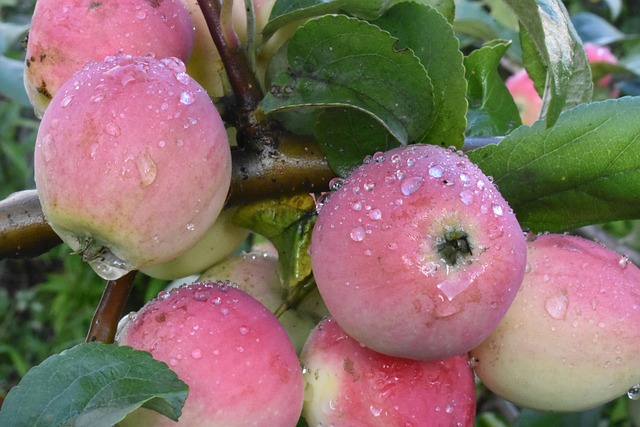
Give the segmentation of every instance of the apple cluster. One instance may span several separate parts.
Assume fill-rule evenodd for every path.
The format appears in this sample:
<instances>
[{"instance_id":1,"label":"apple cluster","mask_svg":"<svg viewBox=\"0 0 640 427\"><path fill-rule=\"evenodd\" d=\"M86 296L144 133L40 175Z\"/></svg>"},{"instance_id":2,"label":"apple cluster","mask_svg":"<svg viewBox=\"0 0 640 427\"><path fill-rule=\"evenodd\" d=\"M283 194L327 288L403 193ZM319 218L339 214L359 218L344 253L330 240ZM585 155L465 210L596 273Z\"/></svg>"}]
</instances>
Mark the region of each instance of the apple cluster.
<instances>
[{"instance_id":1,"label":"apple cluster","mask_svg":"<svg viewBox=\"0 0 640 427\"><path fill-rule=\"evenodd\" d=\"M27 46L25 83L36 112L42 117L35 148L35 181L44 214L54 231L105 279L117 279L133 269L164 280L200 275L193 283L169 289L120 322L116 342L148 352L174 370L190 389L179 425L216 426L296 426L301 414L311 426L473 426L476 408L475 377L496 394L519 405L543 410L580 411L609 401L640 385L640 270L626 258L592 241L569 235L524 233L515 213L490 179L460 151L418 143L372 154L320 200L309 251L316 288L295 308L274 316L290 295L280 279L278 253L257 251L233 255L250 232L233 224L234 208L224 208L231 181L231 150L224 122L213 101L229 92L223 68L196 0L90 2L63 0L38 0ZM158 414L141 408L129 415L122 425L176 425ZM246 39L245 9L239 6L232 13L236 33L229 42L243 44ZM257 56L259 75L268 58L290 33L282 32ZM254 1L258 28L264 26L274 1ZM117 28L112 37L100 33L102 28Z\"/></svg>"}]
</instances>

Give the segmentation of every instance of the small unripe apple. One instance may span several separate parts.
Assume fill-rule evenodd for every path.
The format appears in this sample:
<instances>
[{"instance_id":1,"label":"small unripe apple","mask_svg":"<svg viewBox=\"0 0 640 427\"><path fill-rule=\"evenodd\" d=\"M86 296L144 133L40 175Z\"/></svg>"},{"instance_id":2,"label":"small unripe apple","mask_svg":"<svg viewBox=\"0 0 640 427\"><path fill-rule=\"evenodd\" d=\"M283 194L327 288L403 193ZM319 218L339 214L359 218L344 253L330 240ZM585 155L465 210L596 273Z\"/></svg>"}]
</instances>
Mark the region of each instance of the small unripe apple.
<instances>
[{"instance_id":1,"label":"small unripe apple","mask_svg":"<svg viewBox=\"0 0 640 427\"><path fill-rule=\"evenodd\" d=\"M582 411L605 403L622 395L640 382L640 270L625 258L601 245L583 238L567 235L544 234L532 237L528 244L528 269L519 293L506 315L495 330L471 355L475 360L475 372L490 390L516 404L545 411Z\"/></svg>"},{"instance_id":2,"label":"small unripe apple","mask_svg":"<svg viewBox=\"0 0 640 427\"><path fill-rule=\"evenodd\" d=\"M474 377L466 355L437 361L419 361L388 356L373 351L348 336L331 318L326 318L312 331L301 355L306 385L303 415L309 426L391 427L420 426L472 426L475 418L475 390Z\"/></svg>"},{"instance_id":3,"label":"small unripe apple","mask_svg":"<svg viewBox=\"0 0 640 427\"><path fill-rule=\"evenodd\" d=\"M278 273L278 256L264 252L253 252L232 256L208 269L197 281L210 281L227 280L234 284L240 289L254 297L266 306L271 312L275 312L285 301L287 293ZM328 314L316 289L306 296L302 307L285 311L278 319L285 328L291 339L297 352L299 353L311 330L316 324L318 320Z\"/></svg>"},{"instance_id":4,"label":"small unripe apple","mask_svg":"<svg viewBox=\"0 0 640 427\"><path fill-rule=\"evenodd\" d=\"M146 1L123 0L97 1L81 0L38 0L35 6L26 50L25 87L37 114L41 114L62 85L67 80L89 60L101 61L107 56L119 52L139 56L152 55L159 59L167 57L178 57L185 62L190 56L194 40L193 24L187 10L180 0Z\"/></svg>"},{"instance_id":5,"label":"small unripe apple","mask_svg":"<svg viewBox=\"0 0 640 427\"><path fill-rule=\"evenodd\" d=\"M236 209L230 208L222 211L215 222L200 240L186 252L174 259L163 263L150 266L141 270L145 274L155 278L167 280L173 280L201 273L210 267L226 258L239 248L248 236L249 230L236 226L232 222Z\"/></svg>"},{"instance_id":6,"label":"small unripe apple","mask_svg":"<svg viewBox=\"0 0 640 427\"><path fill-rule=\"evenodd\" d=\"M410 145L374 155L369 162L358 167L326 201L321 208L312 234L311 253L312 267L319 291L330 313L346 333L375 351L394 356L417 359L442 359L465 353L478 345L495 328L514 298L524 275L526 252L525 238L514 214L489 178L463 154L432 145Z\"/></svg>"},{"instance_id":7,"label":"small unripe apple","mask_svg":"<svg viewBox=\"0 0 640 427\"><path fill-rule=\"evenodd\" d=\"M150 410L140 409L132 413L122 422L121 426L188 426L211 427L268 426L295 426L299 418L303 400L303 381L301 369L294 349L285 331L268 309L252 297L224 282L204 282L165 291L135 314L129 316L121 322L116 339L118 344L149 352L155 359L166 363L189 387L189 393L178 423Z\"/></svg>"},{"instance_id":8,"label":"small unripe apple","mask_svg":"<svg viewBox=\"0 0 640 427\"><path fill-rule=\"evenodd\" d=\"M73 250L80 253L104 279L115 279L129 270L142 268L176 258L195 244L210 228L222 209L230 185L231 156L225 128L218 112L204 90L186 74L184 64L177 58L158 59L117 55L99 63L89 63L62 86L44 115L38 131L34 156L35 180L43 211L49 224Z\"/></svg>"}]
</instances>

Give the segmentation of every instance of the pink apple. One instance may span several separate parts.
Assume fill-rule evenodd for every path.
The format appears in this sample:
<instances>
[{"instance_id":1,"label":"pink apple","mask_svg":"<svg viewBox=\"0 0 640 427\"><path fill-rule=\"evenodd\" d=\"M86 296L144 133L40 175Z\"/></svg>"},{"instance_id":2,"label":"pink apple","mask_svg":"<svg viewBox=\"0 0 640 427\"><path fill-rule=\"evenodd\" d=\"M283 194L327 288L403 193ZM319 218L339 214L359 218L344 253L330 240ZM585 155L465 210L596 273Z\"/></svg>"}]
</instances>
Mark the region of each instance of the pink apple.
<instances>
[{"instance_id":1,"label":"pink apple","mask_svg":"<svg viewBox=\"0 0 640 427\"><path fill-rule=\"evenodd\" d=\"M393 356L417 359L442 359L465 353L479 344L495 328L514 298L524 275L526 251L525 238L514 214L489 178L462 154L433 145L411 145L376 154L372 160L356 169L328 199L320 210L312 235L311 252L312 266L317 285L330 313L347 333L373 350Z\"/></svg>"},{"instance_id":2,"label":"pink apple","mask_svg":"<svg viewBox=\"0 0 640 427\"><path fill-rule=\"evenodd\" d=\"M618 254L594 242L578 237L566 235L544 234L532 238L528 243L528 269L521 288L509 311L494 332L477 348L470 353L476 361L476 372L485 385L497 394L519 405L547 411L580 411L603 404L625 393L640 380L640 269Z\"/></svg>"},{"instance_id":3,"label":"pink apple","mask_svg":"<svg viewBox=\"0 0 640 427\"><path fill-rule=\"evenodd\" d=\"M207 282L194 284L162 293L154 300L148 303L136 314L131 315L121 323L116 339L118 343L149 352L155 359L165 362L189 387L189 394L178 423L146 409L137 410L126 418L121 426L135 426L152 425L156 427L170 426L227 427L252 426L295 426L299 418L303 400L303 381L301 369L294 349L286 333L277 320L262 304L247 294L223 282Z\"/></svg>"},{"instance_id":4,"label":"pink apple","mask_svg":"<svg viewBox=\"0 0 640 427\"><path fill-rule=\"evenodd\" d=\"M104 1L74 0L38 0L33 14L26 52L25 86L37 113L41 115L51 99L65 82L89 60L101 61L107 56L120 52L140 56L152 55L159 59L167 57L177 57L184 61L190 57L194 39L193 23L186 8L179 0L149 1L119 0Z\"/></svg>"},{"instance_id":5,"label":"pink apple","mask_svg":"<svg viewBox=\"0 0 640 427\"><path fill-rule=\"evenodd\" d=\"M519 110L521 119L524 125L531 125L538 119L540 111L542 105L542 101L534 86L533 82L525 69L521 69L507 79L505 82L507 88L511 94Z\"/></svg>"},{"instance_id":6,"label":"pink apple","mask_svg":"<svg viewBox=\"0 0 640 427\"><path fill-rule=\"evenodd\" d=\"M43 211L50 225L73 250L81 253L105 279L116 279L128 270L139 269L173 259L185 252L209 230L222 208L230 185L231 154L223 122L204 90L186 74L184 64L177 58L158 59L117 55L99 63L89 63L62 86L44 115L38 132L35 150L35 180Z\"/></svg>"},{"instance_id":7,"label":"pink apple","mask_svg":"<svg viewBox=\"0 0 640 427\"><path fill-rule=\"evenodd\" d=\"M302 352L301 359L304 367L306 386L303 414L309 426L389 427L424 426L473 426L475 415L475 387L473 374L466 356L456 356L445 360L431 361L418 361L387 356L373 351L348 336L333 319L329 318L322 321L312 332Z\"/></svg>"},{"instance_id":8,"label":"pink apple","mask_svg":"<svg viewBox=\"0 0 640 427\"><path fill-rule=\"evenodd\" d=\"M591 64L600 62L612 64L617 64L617 59L610 50L606 47L595 44L594 43L586 42L584 45L588 60ZM602 87L606 87L610 85L612 81L613 77L611 74L607 74L598 80L598 84Z\"/></svg>"}]
</instances>

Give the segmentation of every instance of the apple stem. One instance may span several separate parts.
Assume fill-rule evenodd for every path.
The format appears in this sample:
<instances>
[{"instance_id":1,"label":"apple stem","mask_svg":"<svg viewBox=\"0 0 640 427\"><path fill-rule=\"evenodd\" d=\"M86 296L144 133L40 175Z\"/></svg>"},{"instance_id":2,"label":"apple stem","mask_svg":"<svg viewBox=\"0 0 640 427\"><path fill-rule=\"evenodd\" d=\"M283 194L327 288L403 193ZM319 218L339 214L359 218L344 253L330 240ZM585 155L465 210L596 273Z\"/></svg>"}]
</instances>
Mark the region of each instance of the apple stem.
<instances>
[{"instance_id":1,"label":"apple stem","mask_svg":"<svg viewBox=\"0 0 640 427\"><path fill-rule=\"evenodd\" d=\"M235 101L236 105L234 109L240 116L253 113L258 107L263 95L257 79L250 66L246 56L239 43L232 28L225 30L222 25L231 26L231 12L228 13L229 23L225 25L221 17L222 7L219 0L197 0L203 13L206 22L227 74L232 90L236 97Z\"/></svg>"},{"instance_id":2,"label":"apple stem","mask_svg":"<svg viewBox=\"0 0 640 427\"><path fill-rule=\"evenodd\" d=\"M129 297L137 271L131 271L122 277L116 280L107 281L103 294L94 314L85 342L94 342L113 343L115 338L118 323L123 314L125 306Z\"/></svg>"},{"instance_id":3,"label":"apple stem","mask_svg":"<svg viewBox=\"0 0 640 427\"><path fill-rule=\"evenodd\" d=\"M311 291L316 288L316 283L312 275L309 275L295 285L294 287L290 288L288 295L281 305L274 311L274 315L279 318L283 314L290 309L296 308Z\"/></svg>"}]
</instances>

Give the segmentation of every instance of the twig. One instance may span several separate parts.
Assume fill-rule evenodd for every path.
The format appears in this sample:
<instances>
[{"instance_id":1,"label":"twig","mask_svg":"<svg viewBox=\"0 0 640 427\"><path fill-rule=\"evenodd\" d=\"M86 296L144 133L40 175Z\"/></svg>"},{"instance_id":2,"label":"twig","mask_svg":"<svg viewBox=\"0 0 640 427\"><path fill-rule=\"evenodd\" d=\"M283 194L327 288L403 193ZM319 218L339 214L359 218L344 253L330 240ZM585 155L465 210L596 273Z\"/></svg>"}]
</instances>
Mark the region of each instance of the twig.
<instances>
[{"instance_id":1,"label":"twig","mask_svg":"<svg viewBox=\"0 0 640 427\"><path fill-rule=\"evenodd\" d=\"M100 301L92 319L91 325L86 338L86 342L92 342L96 341L106 343L113 343L114 341L118 323L123 314L124 309L130 294L137 271L132 271L119 279L112 281L108 281L106 285Z\"/></svg>"}]
</instances>

